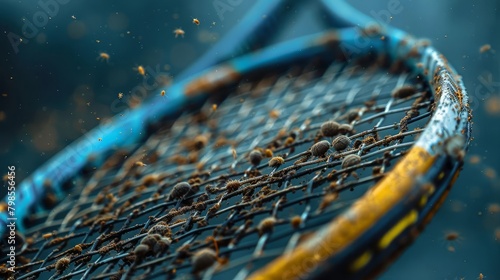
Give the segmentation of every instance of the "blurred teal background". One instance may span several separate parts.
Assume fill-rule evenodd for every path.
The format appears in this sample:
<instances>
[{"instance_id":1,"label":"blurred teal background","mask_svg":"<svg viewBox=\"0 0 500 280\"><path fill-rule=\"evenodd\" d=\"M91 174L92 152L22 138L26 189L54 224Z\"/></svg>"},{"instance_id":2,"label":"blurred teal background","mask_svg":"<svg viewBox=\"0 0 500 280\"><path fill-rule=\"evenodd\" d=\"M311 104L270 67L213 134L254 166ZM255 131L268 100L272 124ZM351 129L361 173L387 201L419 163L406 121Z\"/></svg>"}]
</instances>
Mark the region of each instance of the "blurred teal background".
<instances>
[{"instance_id":1,"label":"blurred teal background","mask_svg":"<svg viewBox=\"0 0 500 280\"><path fill-rule=\"evenodd\" d=\"M209 48L237 22L252 5L254 1L244 0L219 16L212 0L158 1L137 1L59 0L58 8L51 7L51 17L43 18L44 4L54 1L0 0L0 174L7 173L7 165L16 165L18 183L58 151L89 130L127 107L126 100L158 93L153 86L148 86L134 69L141 65L151 74L158 74L159 81L168 82ZM469 150L464 169L446 201L431 223L416 242L382 275L379 279L449 279L477 279L481 272L489 280L500 279L500 182L497 174L500 170L500 149L498 143L500 135L500 35L500 2L496 0L464 0L422 1L400 0L402 11L390 19L390 24L417 36L429 38L435 47L442 52L463 77L474 108L473 140ZM385 16L380 11L386 9L391 0L348 1L367 14ZM292 37L310 32L313 28L307 25L307 18L299 18L284 37ZM457 241L447 241L444 237L451 232L460 233ZM185 36L176 38L172 32L177 28L185 29ZM110 58L108 62L97 59L102 51L108 53ZM493 49L480 54L479 47L489 43ZM15 37L23 35L23 28L31 37L20 42ZM192 18L198 18L201 23L198 27L192 23ZM29 28L38 19L39 28ZM124 99L117 98L120 92L124 94ZM279 36L270 32L269 36Z\"/></svg>"}]
</instances>

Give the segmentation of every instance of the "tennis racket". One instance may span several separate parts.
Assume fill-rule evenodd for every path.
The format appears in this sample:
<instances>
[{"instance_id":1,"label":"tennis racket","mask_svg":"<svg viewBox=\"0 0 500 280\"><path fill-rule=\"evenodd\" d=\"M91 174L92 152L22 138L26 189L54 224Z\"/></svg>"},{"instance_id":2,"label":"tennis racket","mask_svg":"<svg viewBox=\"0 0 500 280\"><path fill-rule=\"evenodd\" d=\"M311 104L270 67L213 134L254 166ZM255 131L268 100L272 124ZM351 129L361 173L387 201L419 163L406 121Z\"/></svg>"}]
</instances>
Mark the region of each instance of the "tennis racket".
<instances>
[{"instance_id":1,"label":"tennis racket","mask_svg":"<svg viewBox=\"0 0 500 280\"><path fill-rule=\"evenodd\" d=\"M167 88L168 102L155 98L93 130L62 151L19 185L16 195L17 241L15 273L2 266L0 274L18 279L130 279L134 278L273 279L311 278L364 279L376 276L416 237L438 208L457 177L471 134L471 114L465 89L460 78L442 55L423 40L418 40L401 31L372 20L341 1L258 1L237 26L210 51L181 75L177 82ZM318 9L318 18L328 29L322 32L265 47L270 35L286 23L291 11L300 8ZM4 205L1 212L2 234L11 218ZM2 253L5 257L11 248L2 242Z\"/></svg>"}]
</instances>

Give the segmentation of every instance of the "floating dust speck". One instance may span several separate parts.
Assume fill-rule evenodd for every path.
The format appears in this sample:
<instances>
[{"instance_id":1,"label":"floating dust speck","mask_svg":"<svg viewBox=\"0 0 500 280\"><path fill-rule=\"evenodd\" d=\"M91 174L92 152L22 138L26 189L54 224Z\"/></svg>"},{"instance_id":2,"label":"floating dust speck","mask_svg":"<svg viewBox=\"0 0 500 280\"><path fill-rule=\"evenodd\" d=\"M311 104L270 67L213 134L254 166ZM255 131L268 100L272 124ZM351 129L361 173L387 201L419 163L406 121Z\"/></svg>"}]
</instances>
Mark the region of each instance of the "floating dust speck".
<instances>
[{"instance_id":1,"label":"floating dust speck","mask_svg":"<svg viewBox=\"0 0 500 280\"><path fill-rule=\"evenodd\" d=\"M493 168L489 167L487 167L484 171L485 176L490 179L495 179L497 176L496 172Z\"/></svg>"},{"instance_id":2,"label":"floating dust speck","mask_svg":"<svg viewBox=\"0 0 500 280\"><path fill-rule=\"evenodd\" d=\"M464 238L462 236L458 231L451 230L446 232L445 233L443 239L444 243L445 242L447 250L450 252L455 252L456 250L456 246L462 242Z\"/></svg>"},{"instance_id":3,"label":"floating dust speck","mask_svg":"<svg viewBox=\"0 0 500 280\"><path fill-rule=\"evenodd\" d=\"M500 213L500 204L498 203L490 203L489 205L488 203L487 211L491 214L496 214Z\"/></svg>"},{"instance_id":4,"label":"floating dust speck","mask_svg":"<svg viewBox=\"0 0 500 280\"><path fill-rule=\"evenodd\" d=\"M456 231L450 231L446 233L445 234L445 240L449 241L453 241L458 240L461 238L460 234Z\"/></svg>"},{"instance_id":5,"label":"floating dust speck","mask_svg":"<svg viewBox=\"0 0 500 280\"><path fill-rule=\"evenodd\" d=\"M137 67L133 68L139 75L144 76L145 76L146 72L145 68L141 65L140 65Z\"/></svg>"},{"instance_id":6,"label":"floating dust speck","mask_svg":"<svg viewBox=\"0 0 500 280\"><path fill-rule=\"evenodd\" d=\"M500 227L497 227L494 231L494 236L496 241L499 242L500 242Z\"/></svg>"},{"instance_id":7,"label":"floating dust speck","mask_svg":"<svg viewBox=\"0 0 500 280\"><path fill-rule=\"evenodd\" d=\"M108 53L102 52L101 52L97 58L97 60L103 61L105 62L109 62L110 56Z\"/></svg>"},{"instance_id":8,"label":"floating dust speck","mask_svg":"<svg viewBox=\"0 0 500 280\"><path fill-rule=\"evenodd\" d=\"M483 45L479 48L479 52L482 54L487 52L490 51L494 53L495 52L492 48L490 44L485 44Z\"/></svg>"},{"instance_id":9,"label":"floating dust speck","mask_svg":"<svg viewBox=\"0 0 500 280\"><path fill-rule=\"evenodd\" d=\"M185 33L185 31L184 30L180 28L177 28L173 30L174 35L175 33L175 38L177 38L179 36L184 37Z\"/></svg>"},{"instance_id":10,"label":"floating dust speck","mask_svg":"<svg viewBox=\"0 0 500 280\"><path fill-rule=\"evenodd\" d=\"M469 158L469 162L472 164L479 164L481 160L480 156L478 155L471 155Z\"/></svg>"},{"instance_id":11,"label":"floating dust speck","mask_svg":"<svg viewBox=\"0 0 500 280\"><path fill-rule=\"evenodd\" d=\"M485 108L489 115L495 116L499 116L500 114L500 96L492 96L485 101Z\"/></svg>"}]
</instances>

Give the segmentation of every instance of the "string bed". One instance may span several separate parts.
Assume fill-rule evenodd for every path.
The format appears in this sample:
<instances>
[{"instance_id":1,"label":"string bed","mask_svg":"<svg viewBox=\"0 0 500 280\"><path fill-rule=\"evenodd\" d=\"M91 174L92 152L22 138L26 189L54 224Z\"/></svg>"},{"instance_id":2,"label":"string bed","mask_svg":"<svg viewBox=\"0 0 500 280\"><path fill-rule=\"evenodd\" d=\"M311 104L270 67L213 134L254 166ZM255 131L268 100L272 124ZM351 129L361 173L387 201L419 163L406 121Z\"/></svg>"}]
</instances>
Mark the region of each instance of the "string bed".
<instances>
[{"instance_id":1,"label":"string bed","mask_svg":"<svg viewBox=\"0 0 500 280\"><path fill-rule=\"evenodd\" d=\"M312 236L316 230L333 219L372 187L414 143L430 118L433 102L428 86L404 70L381 67L379 62L350 63L323 59L290 67L263 71L241 79L238 83L213 91L200 108L190 110L175 120L163 121L142 143L115 151L102 163L89 157L87 166L66 184L75 190L51 211L30 217L32 225L24 236L17 255L16 275L12 275L2 266L0 273L22 279L150 279L197 278L210 279L243 278L279 255L285 254ZM45 182L48 190L44 203L51 203L50 182ZM8 249L5 245L2 251L4 257Z\"/></svg>"}]
</instances>

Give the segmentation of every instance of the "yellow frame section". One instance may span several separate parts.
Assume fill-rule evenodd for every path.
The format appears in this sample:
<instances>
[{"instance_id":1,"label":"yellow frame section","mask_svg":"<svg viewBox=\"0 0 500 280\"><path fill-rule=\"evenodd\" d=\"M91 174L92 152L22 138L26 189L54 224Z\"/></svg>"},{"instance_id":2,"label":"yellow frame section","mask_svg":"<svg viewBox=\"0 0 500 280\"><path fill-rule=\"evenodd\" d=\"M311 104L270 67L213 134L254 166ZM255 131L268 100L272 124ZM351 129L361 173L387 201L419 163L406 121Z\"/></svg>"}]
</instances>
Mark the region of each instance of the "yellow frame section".
<instances>
[{"instance_id":1,"label":"yellow frame section","mask_svg":"<svg viewBox=\"0 0 500 280\"><path fill-rule=\"evenodd\" d=\"M390 245L394 239L398 236L407 228L418 220L418 212L415 210L413 210L388 231L386 233L380 240L378 245L379 249L384 249Z\"/></svg>"},{"instance_id":2,"label":"yellow frame section","mask_svg":"<svg viewBox=\"0 0 500 280\"><path fill-rule=\"evenodd\" d=\"M425 174L434 162L435 157L422 147L413 146L406 156L398 162L394 169L385 176L382 180L369 190L345 212L317 231L313 237L298 246L293 252L279 257L263 268L253 273L248 279L257 280L278 279L294 279L306 275L327 259L344 249L384 216L393 206L405 198L412 189L415 182L415 177Z\"/></svg>"}]
</instances>

